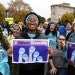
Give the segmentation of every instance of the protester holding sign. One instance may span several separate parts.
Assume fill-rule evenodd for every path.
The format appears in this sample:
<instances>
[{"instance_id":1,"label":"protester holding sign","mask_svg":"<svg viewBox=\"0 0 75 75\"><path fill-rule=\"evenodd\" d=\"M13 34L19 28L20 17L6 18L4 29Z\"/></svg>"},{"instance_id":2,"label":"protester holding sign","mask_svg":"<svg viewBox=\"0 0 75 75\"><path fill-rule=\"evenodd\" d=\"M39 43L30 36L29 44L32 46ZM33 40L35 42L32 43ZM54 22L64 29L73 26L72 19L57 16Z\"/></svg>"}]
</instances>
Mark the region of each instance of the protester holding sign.
<instances>
[{"instance_id":1,"label":"protester holding sign","mask_svg":"<svg viewBox=\"0 0 75 75\"><path fill-rule=\"evenodd\" d=\"M22 37L25 39L46 39L45 35L41 34L41 33L38 29L37 31L37 27L38 27L40 22L39 19L38 15L35 13L32 12L30 13L26 16L24 20L26 27L27 28L23 29L21 36ZM32 63L30 64L20 64L20 66L19 75L32 75L30 74L35 75L44 75L44 65L46 64L42 63Z\"/></svg>"},{"instance_id":2,"label":"protester holding sign","mask_svg":"<svg viewBox=\"0 0 75 75\"><path fill-rule=\"evenodd\" d=\"M75 75L75 63L69 62L68 65L68 71L70 75L73 74L71 75ZM73 31L70 35L68 39L68 42L75 43L75 24L73 24Z\"/></svg>"}]
</instances>

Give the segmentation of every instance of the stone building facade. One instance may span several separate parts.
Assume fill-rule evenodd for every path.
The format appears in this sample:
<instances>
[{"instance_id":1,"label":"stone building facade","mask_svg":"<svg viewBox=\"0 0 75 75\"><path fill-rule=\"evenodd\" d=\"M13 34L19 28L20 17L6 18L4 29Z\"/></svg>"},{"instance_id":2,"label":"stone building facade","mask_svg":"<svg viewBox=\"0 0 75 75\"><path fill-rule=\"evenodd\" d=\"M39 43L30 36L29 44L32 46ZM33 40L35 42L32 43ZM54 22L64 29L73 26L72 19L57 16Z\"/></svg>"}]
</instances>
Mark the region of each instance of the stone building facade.
<instances>
[{"instance_id":1,"label":"stone building facade","mask_svg":"<svg viewBox=\"0 0 75 75\"><path fill-rule=\"evenodd\" d=\"M64 4L52 5L51 8L51 21L53 21L57 23L61 18L62 15L68 12L69 13L74 13L75 11L75 7L71 7L69 3L62 3Z\"/></svg>"}]
</instances>

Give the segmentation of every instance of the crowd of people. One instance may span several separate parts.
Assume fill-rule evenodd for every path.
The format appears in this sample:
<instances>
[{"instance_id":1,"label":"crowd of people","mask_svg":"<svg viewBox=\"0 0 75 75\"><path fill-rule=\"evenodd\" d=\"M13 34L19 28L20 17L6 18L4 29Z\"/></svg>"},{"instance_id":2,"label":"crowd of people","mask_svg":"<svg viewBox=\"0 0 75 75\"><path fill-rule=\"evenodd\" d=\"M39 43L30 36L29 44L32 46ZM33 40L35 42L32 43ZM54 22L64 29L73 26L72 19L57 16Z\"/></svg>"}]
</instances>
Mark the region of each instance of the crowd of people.
<instances>
[{"instance_id":1,"label":"crowd of people","mask_svg":"<svg viewBox=\"0 0 75 75\"><path fill-rule=\"evenodd\" d=\"M39 18L37 14L33 12L28 13L24 20L24 24L23 26L18 23L14 23L11 25L6 21L5 20L1 21L0 26L0 73L1 73L0 75L75 75L75 66L74 62L69 61L67 57L67 50L66 46L67 42L70 42L75 43L75 23L72 23L68 21L66 23L57 25L58 24L54 22L50 22L42 24L41 25ZM32 63L22 64L22 63L20 64L12 63L12 39L48 39L49 41L48 53L49 55L48 63Z\"/></svg>"}]
</instances>

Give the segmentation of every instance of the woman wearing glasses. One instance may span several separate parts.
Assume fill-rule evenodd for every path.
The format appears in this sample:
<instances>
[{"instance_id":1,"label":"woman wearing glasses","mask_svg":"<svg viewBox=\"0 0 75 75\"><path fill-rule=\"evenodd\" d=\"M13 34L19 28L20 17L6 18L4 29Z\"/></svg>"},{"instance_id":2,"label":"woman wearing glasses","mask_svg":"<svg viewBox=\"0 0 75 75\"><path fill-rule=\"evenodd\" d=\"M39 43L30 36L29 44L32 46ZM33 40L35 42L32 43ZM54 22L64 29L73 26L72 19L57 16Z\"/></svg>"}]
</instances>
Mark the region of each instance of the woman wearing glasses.
<instances>
[{"instance_id":1,"label":"woman wearing glasses","mask_svg":"<svg viewBox=\"0 0 75 75\"><path fill-rule=\"evenodd\" d=\"M50 63L51 67L50 73L53 75L67 75L67 54L65 45L66 43L66 37L64 35L60 35L57 40L57 46L53 48L52 47L53 53L53 59L50 59Z\"/></svg>"}]
</instances>

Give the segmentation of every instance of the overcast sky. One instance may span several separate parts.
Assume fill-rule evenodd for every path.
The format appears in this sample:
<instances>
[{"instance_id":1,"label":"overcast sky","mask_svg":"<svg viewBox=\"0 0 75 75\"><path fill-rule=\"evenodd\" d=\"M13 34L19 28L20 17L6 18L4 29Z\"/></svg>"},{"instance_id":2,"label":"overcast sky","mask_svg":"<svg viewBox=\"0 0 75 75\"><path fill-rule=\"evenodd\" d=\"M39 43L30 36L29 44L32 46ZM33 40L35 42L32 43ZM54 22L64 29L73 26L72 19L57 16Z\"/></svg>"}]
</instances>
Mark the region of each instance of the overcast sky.
<instances>
[{"instance_id":1,"label":"overcast sky","mask_svg":"<svg viewBox=\"0 0 75 75\"><path fill-rule=\"evenodd\" d=\"M66 3L70 3L71 6L75 7L75 0L22 0L25 2L29 4L33 10L33 11L42 16L46 18L46 19L50 17L51 11L50 10L50 6L54 4ZM0 3L4 4L6 8L8 7L8 3L12 0L0 0Z\"/></svg>"}]
</instances>

